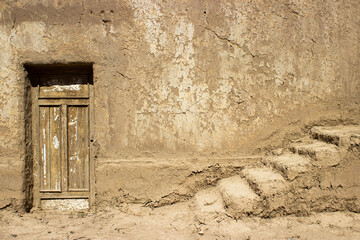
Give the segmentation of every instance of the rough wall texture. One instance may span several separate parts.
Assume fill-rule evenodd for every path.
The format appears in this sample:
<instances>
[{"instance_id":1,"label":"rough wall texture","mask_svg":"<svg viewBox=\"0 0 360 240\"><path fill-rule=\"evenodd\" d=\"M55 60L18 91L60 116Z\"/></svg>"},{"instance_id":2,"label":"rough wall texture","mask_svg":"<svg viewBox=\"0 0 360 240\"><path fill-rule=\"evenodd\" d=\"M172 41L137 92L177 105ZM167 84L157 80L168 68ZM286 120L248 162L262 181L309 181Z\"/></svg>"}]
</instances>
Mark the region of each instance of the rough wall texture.
<instances>
[{"instance_id":1,"label":"rough wall texture","mask_svg":"<svg viewBox=\"0 0 360 240\"><path fill-rule=\"evenodd\" d=\"M14 179L14 184L0 187L13 193L14 198L19 198L21 186L25 147L24 118L25 73L23 63L94 62L95 128L98 169L109 167L106 162L139 157L152 158L169 153L199 155L214 152L226 153L253 152L269 145L280 145L284 135L308 124L321 120L359 123L358 105L360 98L360 2L356 0L324 1L298 1L284 0L278 1L192 0L174 1L142 0L107 1L93 0L82 1L68 0L22 0L18 1L0 0L0 163L3 167L1 177Z\"/></svg>"}]
</instances>

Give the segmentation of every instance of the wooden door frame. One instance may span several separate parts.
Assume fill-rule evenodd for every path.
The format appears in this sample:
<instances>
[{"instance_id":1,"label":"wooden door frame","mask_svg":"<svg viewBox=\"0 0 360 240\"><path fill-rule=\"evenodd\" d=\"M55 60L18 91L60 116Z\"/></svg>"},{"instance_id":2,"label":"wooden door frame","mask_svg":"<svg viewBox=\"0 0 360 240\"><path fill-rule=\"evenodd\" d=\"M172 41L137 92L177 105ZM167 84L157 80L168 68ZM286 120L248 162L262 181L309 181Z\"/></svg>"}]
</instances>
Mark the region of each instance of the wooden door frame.
<instances>
[{"instance_id":1,"label":"wooden door frame","mask_svg":"<svg viewBox=\"0 0 360 240\"><path fill-rule=\"evenodd\" d=\"M25 69L29 74L29 78L31 82L31 97L32 105L31 109L32 127L31 135L33 163L33 185L32 194L33 196L32 207L38 210L41 206L41 199L65 199L88 198L90 208L94 207L95 197L95 175L94 152L93 141L94 143L94 124L95 120L94 111L94 98L93 73L92 64L24 64ZM89 150L89 194L85 194L88 196L81 196L81 193L77 196L66 196L66 194L62 194L62 196L58 198L49 195L49 198L45 197L41 198L40 193L40 157L39 150L40 148L39 137L40 126L39 105L40 99L43 103L47 101L39 98L39 75L49 74L62 76L63 75L79 74L79 73L88 75L89 85L89 96L87 105L89 109L89 134L88 138ZM82 103L84 99L68 99L76 105L83 105ZM55 100L49 99L48 102L50 106L52 101L55 102L60 102ZM64 98L62 101L66 101Z\"/></svg>"}]
</instances>

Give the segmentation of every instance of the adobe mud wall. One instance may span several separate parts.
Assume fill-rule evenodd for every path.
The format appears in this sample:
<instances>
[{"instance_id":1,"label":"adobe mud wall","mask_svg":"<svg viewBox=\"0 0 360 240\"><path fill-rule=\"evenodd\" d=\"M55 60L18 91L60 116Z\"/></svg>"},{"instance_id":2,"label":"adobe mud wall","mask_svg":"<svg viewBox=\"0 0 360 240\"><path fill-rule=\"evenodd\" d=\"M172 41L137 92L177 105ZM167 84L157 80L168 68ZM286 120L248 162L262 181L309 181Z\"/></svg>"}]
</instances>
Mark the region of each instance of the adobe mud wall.
<instances>
[{"instance_id":1,"label":"adobe mud wall","mask_svg":"<svg viewBox=\"0 0 360 240\"><path fill-rule=\"evenodd\" d=\"M134 194L136 199L158 198L167 194L186 179L192 172L212 164L220 159L254 153L283 144L286 140L299 135L304 124L310 126L316 122L341 123L359 123L360 78L360 2L356 0L328 1L208 1L202 0L175 1L135 0L117 1L31 0L13 1L1 0L0 8L0 183L2 207L9 204L9 199L23 199L25 150L26 74L23 63L55 63L94 62L96 176L98 199L110 199L117 194Z\"/></svg>"}]
</instances>

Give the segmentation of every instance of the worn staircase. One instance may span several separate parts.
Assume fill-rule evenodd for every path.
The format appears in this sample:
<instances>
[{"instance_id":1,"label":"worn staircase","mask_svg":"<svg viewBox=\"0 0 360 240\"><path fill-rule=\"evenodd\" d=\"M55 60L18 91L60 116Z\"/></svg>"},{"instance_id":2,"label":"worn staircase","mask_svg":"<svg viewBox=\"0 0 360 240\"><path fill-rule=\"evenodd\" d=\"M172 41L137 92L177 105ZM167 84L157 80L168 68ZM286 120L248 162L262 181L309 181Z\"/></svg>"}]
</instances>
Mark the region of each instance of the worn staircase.
<instances>
[{"instance_id":1,"label":"worn staircase","mask_svg":"<svg viewBox=\"0 0 360 240\"><path fill-rule=\"evenodd\" d=\"M360 126L337 126L333 127L313 127L308 137L295 141L287 148L274 151L265 156L258 165L246 167L237 175L220 180L215 187L209 188L198 192L194 197L194 206L203 214L222 213L236 218L254 215L264 217L269 217L289 214L308 215L311 211L342 210L360 211L359 200L355 197L351 197L335 195L329 189L320 187L322 176L339 166L345 161L350 147L355 145L359 147L360 131Z\"/></svg>"}]
</instances>

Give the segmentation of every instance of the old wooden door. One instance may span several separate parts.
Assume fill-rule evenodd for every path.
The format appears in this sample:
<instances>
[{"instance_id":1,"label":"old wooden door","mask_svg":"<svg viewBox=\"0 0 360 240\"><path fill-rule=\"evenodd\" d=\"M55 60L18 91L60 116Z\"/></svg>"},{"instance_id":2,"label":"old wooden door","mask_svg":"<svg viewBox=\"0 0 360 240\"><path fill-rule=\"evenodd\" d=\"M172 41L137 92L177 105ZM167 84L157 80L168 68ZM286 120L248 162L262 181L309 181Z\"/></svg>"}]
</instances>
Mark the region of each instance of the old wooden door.
<instances>
[{"instance_id":1,"label":"old wooden door","mask_svg":"<svg viewBox=\"0 0 360 240\"><path fill-rule=\"evenodd\" d=\"M40 121L40 154L41 158L40 165L40 191L45 193L50 192L66 193L79 191L84 192L89 192L89 116L88 106L84 105L77 105L69 101L65 102L59 101L53 101L54 105L46 104L40 105L39 109Z\"/></svg>"},{"instance_id":2,"label":"old wooden door","mask_svg":"<svg viewBox=\"0 0 360 240\"><path fill-rule=\"evenodd\" d=\"M39 179L38 185L39 205L46 208L57 207L56 204L60 202L65 208L76 205L80 208L85 208L89 207L89 199L91 196L92 161L91 163L90 144L91 137L90 130L90 117L91 111L90 107L91 91L89 74L75 74L72 72L61 71L55 74L48 71L44 71L37 74L36 99L37 104L35 108L34 119L37 125L37 152Z\"/></svg>"}]
</instances>

